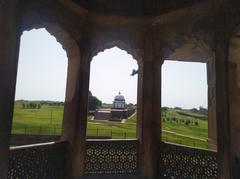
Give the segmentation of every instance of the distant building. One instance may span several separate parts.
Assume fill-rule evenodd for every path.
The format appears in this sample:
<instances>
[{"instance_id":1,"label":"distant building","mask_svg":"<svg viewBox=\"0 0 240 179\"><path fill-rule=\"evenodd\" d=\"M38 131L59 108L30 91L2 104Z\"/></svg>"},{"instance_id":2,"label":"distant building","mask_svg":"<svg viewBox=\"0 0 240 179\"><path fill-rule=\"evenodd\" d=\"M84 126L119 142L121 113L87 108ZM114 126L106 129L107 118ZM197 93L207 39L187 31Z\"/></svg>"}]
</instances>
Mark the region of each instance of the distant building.
<instances>
[{"instance_id":1,"label":"distant building","mask_svg":"<svg viewBox=\"0 0 240 179\"><path fill-rule=\"evenodd\" d=\"M125 99L123 95L121 95L120 91L119 94L116 96L115 97L113 103L113 109L125 109Z\"/></svg>"},{"instance_id":2,"label":"distant building","mask_svg":"<svg viewBox=\"0 0 240 179\"><path fill-rule=\"evenodd\" d=\"M125 100L124 96L119 92L119 94L118 95L114 97L114 99L113 103L112 108L106 109L98 109L95 111L94 118L96 120L104 120L117 121L121 121L124 119L128 119L135 111L134 107L132 106L127 106Z\"/></svg>"}]
</instances>

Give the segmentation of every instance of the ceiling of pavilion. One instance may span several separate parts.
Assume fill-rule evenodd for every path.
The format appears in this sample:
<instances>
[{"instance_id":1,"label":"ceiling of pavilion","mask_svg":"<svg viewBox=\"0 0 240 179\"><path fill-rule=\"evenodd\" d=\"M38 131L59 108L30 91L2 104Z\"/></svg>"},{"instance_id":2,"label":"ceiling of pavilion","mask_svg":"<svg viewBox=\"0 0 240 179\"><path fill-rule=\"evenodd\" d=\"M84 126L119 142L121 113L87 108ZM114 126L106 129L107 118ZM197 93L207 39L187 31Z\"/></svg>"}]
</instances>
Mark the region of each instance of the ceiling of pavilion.
<instances>
[{"instance_id":1,"label":"ceiling of pavilion","mask_svg":"<svg viewBox=\"0 0 240 179\"><path fill-rule=\"evenodd\" d=\"M208 1L206 0L71 0L86 8L98 12L111 14L128 15L151 15L160 14L169 11L188 6L204 1Z\"/></svg>"}]
</instances>

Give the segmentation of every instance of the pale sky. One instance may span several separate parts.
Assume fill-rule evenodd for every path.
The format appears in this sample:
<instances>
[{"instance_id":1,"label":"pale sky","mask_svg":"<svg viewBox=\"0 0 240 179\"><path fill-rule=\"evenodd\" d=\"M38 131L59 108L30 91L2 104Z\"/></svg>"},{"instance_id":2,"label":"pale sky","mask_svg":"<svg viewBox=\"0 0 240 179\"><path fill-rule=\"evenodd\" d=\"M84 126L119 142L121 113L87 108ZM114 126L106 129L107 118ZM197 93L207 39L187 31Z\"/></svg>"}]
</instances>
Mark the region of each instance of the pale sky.
<instances>
[{"instance_id":1,"label":"pale sky","mask_svg":"<svg viewBox=\"0 0 240 179\"><path fill-rule=\"evenodd\" d=\"M28 32L24 32L21 38L18 69L17 79L16 94L16 99L39 100L48 100L63 101L65 98L65 93L67 70L67 64L68 60L65 52L60 44L56 41L55 37L51 36L45 29L40 29L38 30L32 30Z\"/></svg>"},{"instance_id":2,"label":"pale sky","mask_svg":"<svg viewBox=\"0 0 240 179\"><path fill-rule=\"evenodd\" d=\"M45 100L64 101L66 85L67 65L68 60L65 52L55 38L48 33L44 28L23 33L21 40L19 59L16 94L16 100L20 99L31 100ZM134 77L130 76L133 69L137 69L137 62L132 57L124 51L114 47L114 48L106 50L94 57L91 63L90 84L89 88L94 96L96 96L103 102L108 103L112 103L114 96L118 94L119 90L124 95L127 103L136 103L137 89L137 74ZM170 61L165 61L162 68L162 106L175 107L190 108L202 106L207 108L207 89L206 64L202 63L193 63Z\"/></svg>"},{"instance_id":3,"label":"pale sky","mask_svg":"<svg viewBox=\"0 0 240 179\"><path fill-rule=\"evenodd\" d=\"M90 89L92 93L98 97L104 102L108 103L112 103L114 98L118 94L119 90L124 96L127 103L132 103L136 104L137 92L137 75L133 76L129 76L131 75L133 69L138 69L137 61L133 59L131 55L127 54L126 51L121 50L115 47L109 50L109 49L99 53L98 55L94 57L91 63L90 82Z\"/></svg>"},{"instance_id":4,"label":"pale sky","mask_svg":"<svg viewBox=\"0 0 240 179\"><path fill-rule=\"evenodd\" d=\"M207 107L207 77L206 64L204 63L179 62L176 61L165 61L162 67L162 106L173 107L180 107L188 109L195 107L196 109L200 106Z\"/></svg>"}]
</instances>

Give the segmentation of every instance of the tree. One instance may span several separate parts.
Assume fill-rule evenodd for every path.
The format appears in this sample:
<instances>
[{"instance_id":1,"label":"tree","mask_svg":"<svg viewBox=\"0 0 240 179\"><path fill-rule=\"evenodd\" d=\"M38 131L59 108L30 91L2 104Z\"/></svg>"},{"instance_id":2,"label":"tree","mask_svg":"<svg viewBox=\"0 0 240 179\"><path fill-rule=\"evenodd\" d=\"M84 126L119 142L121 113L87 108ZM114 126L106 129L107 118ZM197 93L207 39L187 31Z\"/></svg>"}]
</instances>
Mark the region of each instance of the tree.
<instances>
[{"instance_id":1,"label":"tree","mask_svg":"<svg viewBox=\"0 0 240 179\"><path fill-rule=\"evenodd\" d=\"M163 107L161 108L162 112L164 112L168 110L168 107Z\"/></svg>"},{"instance_id":2,"label":"tree","mask_svg":"<svg viewBox=\"0 0 240 179\"><path fill-rule=\"evenodd\" d=\"M88 101L89 99L88 104L88 110L91 111L95 110L102 105L102 102L96 97L91 95L93 94L89 91L89 97Z\"/></svg>"},{"instance_id":3,"label":"tree","mask_svg":"<svg viewBox=\"0 0 240 179\"><path fill-rule=\"evenodd\" d=\"M22 103L22 108L25 109L25 103Z\"/></svg>"},{"instance_id":4,"label":"tree","mask_svg":"<svg viewBox=\"0 0 240 179\"><path fill-rule=\"evenodd\" d=\"M173 108L177 110L182 110L182 108L178 107Z\"/></svg>"},{"instance_id":5,"label":"tree","mask_svg":"<svg viewBox=\"0 0 240 179\"><path fill-rule=\"evenodd\" d=\"M190 120L187 120L185 123L185 125L189 125L190 124Z\"/></svg>"},{"instance_id":6,"label":"tree","mask_svg":"<svg viewBox=\"0 0 240 179\"><path fill-rule=\"evenodd\" d=\"M196 122L195 120L195 125L198 126L199 125L197 120Z\"/></svg>"},{"instance_id":7,"label":"tree","mask_svg":"<svg viewBox=\"0 0 240 179\"><path fill-rule=\"evenodd\" d=\"M203 114L207 115L208 114L208 110L205 108L201 106L199 107L199 111L202 115Z\"/></svg>"},{"instance_id":8,"label":"tree","mask_svg":"<svg viewBox=\"0 0 240 179\"><path fill-rule=\"evenodd\" d=\"M200 112L195 108L193 108L189 111L196 113Z\"/></svg>"}]
</instances>

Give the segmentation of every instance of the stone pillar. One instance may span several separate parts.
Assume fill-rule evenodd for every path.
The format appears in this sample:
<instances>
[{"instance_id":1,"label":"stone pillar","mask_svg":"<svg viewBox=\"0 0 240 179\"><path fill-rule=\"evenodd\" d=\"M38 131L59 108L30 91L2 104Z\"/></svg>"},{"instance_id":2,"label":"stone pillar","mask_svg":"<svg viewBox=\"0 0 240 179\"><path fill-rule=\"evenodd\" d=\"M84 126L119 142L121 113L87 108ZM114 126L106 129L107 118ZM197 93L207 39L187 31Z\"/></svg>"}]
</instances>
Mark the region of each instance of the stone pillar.
<instances>
[{"instance_id":1,"label":"stone pillar","mask_svg":"<svg viewBox=\"0 0 240 179\"><path fill-rule=\"evenodd\" d=\"M86 147L86 137L87 119L88 103L89 85L90 67L90 63L91 59L89 54L84 54L82 57L80 66L80 70L78 88L79 97L78 100L78 118L75 128L74 143L73 158L72 175L75 176L83 176L84 174L85 165Z\"/></svg>"},{"instance_id":2,"label":"stone pillar","mask_svg":"<svg viewBox=\"0 0 240 179\"><path fill-rule=\"evenodd\" d=\"M86 148L86 135L87 121L88 99L89 84L90 62L90 55L87 53L81 53L81 59L76 60L72 61L69 61L68 74L66 101L64 113L63 129L62 136L62 140L69 140L68 156L69 160L67 161L68 177L70 176L74 178L80 177L84 175Z\"/></svg>"},{"instance_id":3,"label":"stone pillar","mask_svg":"<svg viewBox=\"0 0 240 179\"><path fill-rule=\"evenodd\" d=\"M216 61L215 65L216 69L216 109L217 127L218 159L218 165L219 177L217 178L223 179L227 179L225 178L231 179L231 155L230 150L231 152L230 141L230 129L229 112L228 85L228 69L227 71L228 66L225 46L217 45L219 46L216 50Z\"/></svg>"},{"instance_id":4,"label":"stone pillar","mask_svg":"<svg viewBox=\"0 0 240 179\"><path fill-rule=\"evenodd\" d=\"M0 160L0 179L6 179L7 177L9 154L9 149L11 133L11 129L13 114L14 101L16 81L17 67L18 62L19 44L20 40L19 21L19 16L18 1L16 0L8 1L10 0L0 0L0 100Z\"/></svg>"},{"instance_id":5,"label":"stone pillar","mask_svg":"<svg viewBox=\"0 0 240 179\"><path fill-rule=\"evenodd\" d=\"M213 150L217 150L217 132L216 113L216 89L215 64L215 58L212 58L208 61L207 66L207 72L208 90L208 148Z\"/></svg>"},{"instance_id":6,"label":"stone pillar","mask_svg":"<svg viewBox=\"0 0 240 179\"><path fill-rule=\"evenodd\" d=\"M218 151L217 155L218 163L218 179L232 179L231 172L231 154L230 129L229 110L228 75L228 41L226 35L226 26L224 10L215 17L219 18L217 23L215 37L215 54L216 84L216 111L217 127Z\"/></svg>"},{"instance_id":7,"label":"stone pillar","mask_svg":"<svg viewBox=\"0 0 240 179\"><path fill-rule=\"evenodd\" d=\"M64 140L68 140L72 146L72 144L73 133L74 127L74 122L75 122L78 111L77 108L77 93L78 95L77 87L79 75L80 65L80 53L73 57L68 57L68 69L67 76L66 95L65 100L64 113L62 130L62 134L61 139Z\"/></svg>"},{"instance_id":8,"label":"stone pillar","mask_svg":"<svg viewBox=\"0 0 240 179\"><path fill-rule=\"evenodd\" d=\"M156 178L158 169L158 147L160 142L161 136L161 66L162 62L158 61L143 61L139 66L138 104L138 116L137 133L139 141L140 150L139 159L139 168L141 176L147 178Z\"/></svg>"},{"instance_id":9,"label":"stone pillar","mask_svg":"<svg viewBox=\"0 0 240 179\"><path fill-rule=\"evenodd\" d=\"M237 63L230 62L229 65L229 101L230 109L229 109L231 124L231 144L232 164L232 168L233 178L235 179L239 178L240 174L240 124L240 119L239 121L240 113L240 92L239 79L240 75L239 66L240 64L235 64ZM233 56L229 58L239 58L239 56ZM230 52L231 54L231 49Z\"/></svg>"},{"instance_id":10,"label":"stone pillar","mask_svg":"<svg viewBox=\"0 0 240 179\"><path fill-rule=\"evenodd\" d=\"M79 109L78 102L78 83L79 77L80 71L79 73L80 67L80 52L79 52L73 56L69 56L68 59L68 67L67 78L66 93L64 109L61 140L68 141L68 145L66 169L67 175L66 173L66 178L70 178L71 174L72 162L72 155L74 144L75 125L78 119L78 107Z\"/></svg>"}]
</instances>

